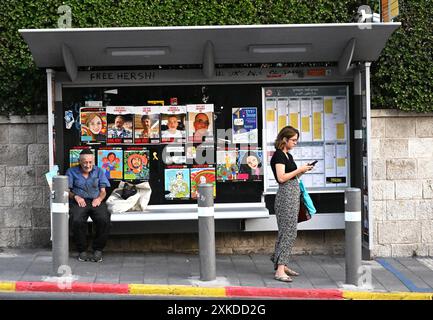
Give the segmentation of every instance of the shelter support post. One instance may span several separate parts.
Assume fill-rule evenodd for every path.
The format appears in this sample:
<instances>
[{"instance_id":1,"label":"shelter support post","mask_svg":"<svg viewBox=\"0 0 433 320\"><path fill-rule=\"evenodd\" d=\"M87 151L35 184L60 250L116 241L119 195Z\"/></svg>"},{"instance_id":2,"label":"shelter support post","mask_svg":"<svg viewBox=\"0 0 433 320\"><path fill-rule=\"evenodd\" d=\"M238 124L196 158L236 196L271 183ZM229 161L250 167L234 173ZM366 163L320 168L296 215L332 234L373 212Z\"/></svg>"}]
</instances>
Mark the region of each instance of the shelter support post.
<instances>
[{"instance_id":1,"label":"shelter support post","mask_svg":"<svg viewBox=\"0 0 433 320\"><path fill-rule=\"evenodd\" d=\"M68 228L69 214L68 187L68 176L55 176L53 179L53 189L52 210L53 215L52 224L53 228L52 241L52 249L53 273L58 276L62 275L62 266L68 266L69 250L69 232Z\"/></svg>"},{"instance_id":2,"label":"shelter support post","mask_svg":"<svg viewBox=\"0 0 433 320\"><path fill-rule=\"evenodd\" d=\"M361 190L358 188L347 188L345 191L345 259L346 283L358 286L360 285L361 249L362 246L361 241Z\"/></svg>"},{"instance_id":3,"label":"shelter support post","mask_svg":"<svg viewBox=\"0 0 433 320\"><path fill-rule=\"evenodd\" d=\"M213 190L214 188L212 184L198 184L198 208L199 244L200 266L200 280L205 281L211 281L216 279L216 268L215 245L215 232L214 209Z\"/></svg>"}]
</instances>

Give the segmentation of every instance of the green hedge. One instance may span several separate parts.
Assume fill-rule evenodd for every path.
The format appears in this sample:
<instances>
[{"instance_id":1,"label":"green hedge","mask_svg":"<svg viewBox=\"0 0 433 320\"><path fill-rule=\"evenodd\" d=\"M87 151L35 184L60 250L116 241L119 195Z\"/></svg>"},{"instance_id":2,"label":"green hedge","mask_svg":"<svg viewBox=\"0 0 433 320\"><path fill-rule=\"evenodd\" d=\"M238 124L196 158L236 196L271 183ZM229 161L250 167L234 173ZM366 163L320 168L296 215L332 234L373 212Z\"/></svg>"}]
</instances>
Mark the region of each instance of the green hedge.
<instances>
[{"instance_id":1,"label":"green hedge","mask_svg":"<svg viewBox=\"0 0 433 320\"><path fill-rule=\"evenodd\" d=\"M72 27L80 28L87 27L120 27L143 26L258 24L313 23L350 22L358 6L366 2L377 5L377 1L333 0L160 0L73 0L66 1L45 0L3 0L0 5L0 115L16 114L21 115L46 113L46 77L44 71L35 67L27 46L17 31L21 28L56 28L58 19L57 8L64 3L72 7ZM401 50L400 56L415 56L409 51L410 45L400 46L401 41L407 42L406 28L391 40L380 63L372 80L377 83L374 93L375 101L381 105L405 109L409 102L413 109L427 110L429 106L419 103L427 101L428 90L416 87L411 87L411 92L423 92L423 96L411 101L412 95L404 95L397 100L393 98L395 90L399 88L398 81L401 76L397 73L394 56L396 50ZM404 6L409 22L416 24L417 43L423 42L429 29L431 37L431 25L413 17L412 12L418 13L423 12L424 19L431 19L421 5ZM421 70L425 76L428 63L431 68L431 59L426 61L425 54L412 71ZM414 85L423 86L427 82L418 77L410 82ZM431 0L422 0L426 7L431 9Z\"/></svg>"},{"instance_id":2,"label":"green hedge","mask_svg":"<svg viewBox=\"0 0 433 320\"><path fill-rule=\"evenodd\" d=\"M377 62L372 65L372 106L377 107L397 108L406 111L429 112L433 111L433 0L399 0L400 8L400 15L396 21L400 21L403 25L392 36Z\"/></svg>"}]
</instances>

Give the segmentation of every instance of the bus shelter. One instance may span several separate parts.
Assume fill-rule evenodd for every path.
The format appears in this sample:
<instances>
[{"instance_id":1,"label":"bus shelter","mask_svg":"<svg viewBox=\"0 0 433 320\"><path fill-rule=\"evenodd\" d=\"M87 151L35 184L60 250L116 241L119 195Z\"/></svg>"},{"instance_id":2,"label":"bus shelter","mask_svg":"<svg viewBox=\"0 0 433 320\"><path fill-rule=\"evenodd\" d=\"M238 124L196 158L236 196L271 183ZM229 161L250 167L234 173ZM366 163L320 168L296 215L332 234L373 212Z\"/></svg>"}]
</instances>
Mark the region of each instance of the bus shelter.
<instances>
[{"instance_id":1,"label":"bus shelter","mask_svg":"<svg viewBox=\"0 0 433 320\"><path fill-rule=\"evenodd\" d=\"M48 97L49 166L59 165L61 175L77 161L77 155L84 147L94 150L97 165L105 168L113 188L123 181L134 183L148 182L152 191L149 204L145 210L112 215L117 232L140 233L193 232L191 220L197 220L197 185L204 182L214 184L216 231L265 231L278 230L273 208L277 186L269 162L275 149L273 143L281 127L292 125L300 131L299 143L292 154L299 165L317 159L315 169L301 177L319 211L314 218L298 225L300 230L344 229L344 191L348 186L362 189L362 223L364 248L368 250L372 244L372 210L369 199L371 186L370 115L370 64L377 60L391 34L399 27L400 23L349 23L341 24L261 25L233 26L162 27L19 30L29 47L37 66L46 69ZM96 131L91 128L96 113L101 124ZM125 135L112 131L121 120Z\"/></svg>"}]
</instances>

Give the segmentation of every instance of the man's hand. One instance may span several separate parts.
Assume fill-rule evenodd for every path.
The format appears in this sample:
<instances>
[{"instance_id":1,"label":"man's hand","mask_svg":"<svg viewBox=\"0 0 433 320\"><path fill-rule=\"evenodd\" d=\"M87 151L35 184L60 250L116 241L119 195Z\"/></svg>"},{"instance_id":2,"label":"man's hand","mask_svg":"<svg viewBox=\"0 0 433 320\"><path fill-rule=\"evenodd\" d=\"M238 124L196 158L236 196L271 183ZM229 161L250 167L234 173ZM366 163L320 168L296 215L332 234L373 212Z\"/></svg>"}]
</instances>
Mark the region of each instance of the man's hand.
<instances>
[{"instance_id":1,"label":"man's hand","mask_svg":"<svg viewBox=\"0 0 433 320\"><path fill-rule=\"evenodd\" d=\"M86 203L84 199L81 197L77 195L75 195L74 198L77 203L80 207L86 207Z\"/></svg>"},{"instance_id":2,"label":"man's hand","mask_svg":"<svg viewBox=\"0 0 433 320\"><path fill-rule=\"evenodd\" d=\"M94 199L93 198L92 205L93 207L97 207L101 204L102 200L98 197Z\"/></svg>"}]
</instances>

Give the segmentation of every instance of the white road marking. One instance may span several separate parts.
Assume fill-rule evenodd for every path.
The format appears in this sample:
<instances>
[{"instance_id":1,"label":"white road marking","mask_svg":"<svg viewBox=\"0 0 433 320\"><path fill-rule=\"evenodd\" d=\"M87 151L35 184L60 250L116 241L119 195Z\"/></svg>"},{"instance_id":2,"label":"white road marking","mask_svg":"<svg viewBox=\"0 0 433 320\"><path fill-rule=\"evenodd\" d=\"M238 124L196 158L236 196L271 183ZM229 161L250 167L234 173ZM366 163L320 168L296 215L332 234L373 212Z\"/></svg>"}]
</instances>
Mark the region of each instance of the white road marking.
<instances>
[{"instance_id":1,"label":"white road marking","mask_svg":"<svg viewBox=\"0 0 433 320\"><path fill-rule=\"evenodd\" d=\"M423 258L416 258L417 260L431 270L433 270L433 258L429 258L425 257Z\"/></svg>"}]
</instances>

